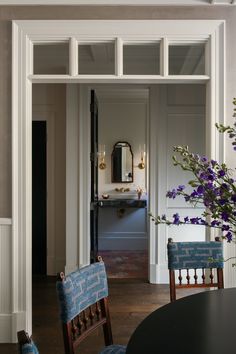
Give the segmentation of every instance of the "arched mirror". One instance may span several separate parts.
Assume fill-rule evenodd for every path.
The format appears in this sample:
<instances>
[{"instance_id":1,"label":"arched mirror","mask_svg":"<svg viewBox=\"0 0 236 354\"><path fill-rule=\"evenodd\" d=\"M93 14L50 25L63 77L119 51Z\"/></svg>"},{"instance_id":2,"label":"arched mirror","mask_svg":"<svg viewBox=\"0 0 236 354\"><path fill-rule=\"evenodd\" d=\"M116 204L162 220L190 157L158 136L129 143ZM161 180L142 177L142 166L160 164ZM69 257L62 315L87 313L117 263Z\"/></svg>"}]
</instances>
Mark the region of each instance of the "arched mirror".
<instances>
[{"instance_id":1,"label":"arched mirror","mask_svg":"<svg viewBox=\"0 0 236 354\"><path fill-rule=\"evenodd\" d=\"M121 142L118 142L114 145L111 159L112 159L111 163L112 169L112 182L115 183L129 183L133 182L133 155L130 144L128 142L124 142L120 141Z\"/></svg>"}]
</instances>

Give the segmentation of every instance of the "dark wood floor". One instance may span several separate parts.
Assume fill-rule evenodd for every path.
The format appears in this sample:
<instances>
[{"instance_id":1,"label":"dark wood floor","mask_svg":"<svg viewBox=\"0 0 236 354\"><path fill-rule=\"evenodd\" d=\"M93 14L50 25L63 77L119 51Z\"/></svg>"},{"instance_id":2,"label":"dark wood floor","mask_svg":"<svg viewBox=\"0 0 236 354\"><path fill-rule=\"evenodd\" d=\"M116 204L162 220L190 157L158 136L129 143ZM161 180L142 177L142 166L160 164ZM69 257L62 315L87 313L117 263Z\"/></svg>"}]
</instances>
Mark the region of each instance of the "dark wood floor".
<instances>
[{"instance_id":1,"label":"dark wood floor","mask_svg":"<svg viewBox=\"0 0 236 354\"><path fill-rule=\"evenodd\" d=\"M129 279L111 279L109 282L109 297L114 343L127 344L130 336L139 323L151 312L161 306L169 302L169 291L167 285L155 285L147 283L145 280ZM41 354L64 354L61 330L58 314L58 310L55 287L55 278L49 277L47 278L37 278L33 280L33 337L38 347ZM84 342L78 354L97 354L103 346L103 340L101 331L97 333ZM0 344L0 354L12 354L17 353L17 345L11 344Z\"/></svg>"}]
</instances>

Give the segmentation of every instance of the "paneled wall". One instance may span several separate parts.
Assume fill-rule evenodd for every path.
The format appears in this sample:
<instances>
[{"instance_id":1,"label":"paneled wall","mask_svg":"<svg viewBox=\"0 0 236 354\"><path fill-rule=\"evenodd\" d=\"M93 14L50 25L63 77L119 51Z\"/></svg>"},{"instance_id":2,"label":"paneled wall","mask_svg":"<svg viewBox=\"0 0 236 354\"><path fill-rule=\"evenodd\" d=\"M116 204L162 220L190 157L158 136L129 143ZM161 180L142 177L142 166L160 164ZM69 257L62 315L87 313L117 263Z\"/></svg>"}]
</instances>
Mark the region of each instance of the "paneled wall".
<instances>
[{"instance_id":1,"label":"paneled wall","mask_svg":"<svg viewBox=\"0 0 236 354\"><path fill-rule=\"evenodd\" d=\"M11 341L11 330L12 310L11 295L12 285L12 259L11 255L12 243L12 223L11 219L6 219L2 218L0 221L0 282L1 286L0 293L0 343L6 341Z\"/></svg>"},{"instance_id":2,"label":"paneled wall","mask_svg":"<svg viewBox=\"0 0 236 354\"><path fill-rule=\"evenodd\" d=\"M205 87L202 85L164 85L159 88L159 105L156 129L158 144L158 178L157 176L158 187L156 199L158 200L156 214L160 215L165 214L170 220L176 212L183 218L186 216L198 216L203 212L204 208L194 208L185 202L183 198L170 199L166 198L166 191L175 188L179 185L186 185L188 181L192 178L191 174L182 171L181 168L173 166L172 156L174 156L173 147L180 145L188 145L192 152L204 155L205 151ZM176 241L200 241L205 239L205 228L196 225L170 226L158 225L159 245L159 256L158 263L161 268L161 278L159 282L168 283L167 261L166 246L169 236Z\"/></svg>"}]
</instances>

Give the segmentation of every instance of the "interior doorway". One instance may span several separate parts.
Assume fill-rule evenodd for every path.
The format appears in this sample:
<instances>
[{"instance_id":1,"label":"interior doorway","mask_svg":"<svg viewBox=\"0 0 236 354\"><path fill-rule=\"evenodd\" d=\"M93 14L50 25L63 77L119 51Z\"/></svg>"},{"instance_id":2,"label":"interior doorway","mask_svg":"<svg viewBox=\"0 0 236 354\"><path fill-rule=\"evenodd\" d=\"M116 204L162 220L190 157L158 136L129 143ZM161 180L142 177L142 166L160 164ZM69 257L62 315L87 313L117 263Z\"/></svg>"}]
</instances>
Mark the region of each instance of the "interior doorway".
<instances>
[{"instance_id":1,"label":"interior doorway","mask_svg":"<svg viewBox=\"0 0 236 354\"><path fill-rule=\"evenodd\" d=\"M148 252L149 247L147 221L148 199L148 172L149 168L147 159L149 114L149 89L135 85L121 88L104 85L96 90L98 105L98 203L98 254L103 257L110 278L140 278L148 280Z\"/></svg>"}]
</instances>

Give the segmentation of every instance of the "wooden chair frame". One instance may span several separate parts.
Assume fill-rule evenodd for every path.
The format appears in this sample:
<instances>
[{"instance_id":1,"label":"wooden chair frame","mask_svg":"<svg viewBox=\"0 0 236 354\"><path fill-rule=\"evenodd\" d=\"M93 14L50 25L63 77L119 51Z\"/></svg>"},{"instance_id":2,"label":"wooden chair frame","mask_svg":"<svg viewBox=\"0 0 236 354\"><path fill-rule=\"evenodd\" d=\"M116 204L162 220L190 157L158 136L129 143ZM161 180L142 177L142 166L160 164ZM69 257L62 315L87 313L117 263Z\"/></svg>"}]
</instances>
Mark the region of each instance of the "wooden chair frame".
<instances>
[{"instance_id":1,"label":"wooden chair frame","mask_svg":"<svg viewBox=\"0 0 236 354\"><path fill-rule=\"evenodd\" d=\"M217 282L214 282L214 276L212 271L214 268L206 268L202 268L202 283L198 283L197 269L201 269L199 268L193 269L194 268L185 269L187 273L186 277L187 283L185 284L182 283L182 277L181 270L183 270L184 269L179 269L179 274L178 278L179 282L180 283L176 284L175 275L176 269L169 269L169 274L170 296L170 301L172 302L176 300L176 289L201 288L207 288L216 287L219 289L223 289L224 287L223 274L223 268L215 268L216 270L217 274ZM190 279L189 272L190 269L194 270L194 283L190 283ZM210 281L209 283L206 283L205 280L206 279L205 272L206 269L209 269L210 273L209 277ZM220 242L220 241L219 237L215 237L215 241ZM168 242L169 243L173 242L174 241L170 238L169 237Z\"/></svg>"},{"instance_id":2,"label":"wooden chair frame","mask_svg":"<svg viewBox=\"0 0 236 354\"><path fill-rule=\"evenodd\" d=\"M91 334L95 330L99 327L103 326L104 341L106 346L113 344L113 340L108 302L108 296L100 300L94 304L88 307L76 316L70 321L66 323L62 323L63 338L64 342L65 354L75 354L75 350L83 340ZM65 277L64 273L62 271L58 276L58 281L63 281ZM97 260L102 261L101 257Z\"/></svg>"},{"instance_id":3,"label":"wooden chair frame","mask_svg":"<svg viewBox=\"0 0 236 354\"><path fill-rule=\"evenodd\" d=\"M19 348L19 352L22 353L22 349L23 345L28 343L29 345L31 342L31 340L27 332L24 331L26 330L20 330L22 331L18 331L17 334Z\"/></svg>"}]
</instances>

